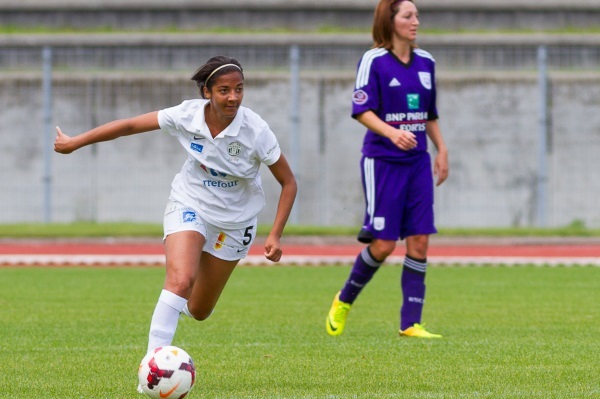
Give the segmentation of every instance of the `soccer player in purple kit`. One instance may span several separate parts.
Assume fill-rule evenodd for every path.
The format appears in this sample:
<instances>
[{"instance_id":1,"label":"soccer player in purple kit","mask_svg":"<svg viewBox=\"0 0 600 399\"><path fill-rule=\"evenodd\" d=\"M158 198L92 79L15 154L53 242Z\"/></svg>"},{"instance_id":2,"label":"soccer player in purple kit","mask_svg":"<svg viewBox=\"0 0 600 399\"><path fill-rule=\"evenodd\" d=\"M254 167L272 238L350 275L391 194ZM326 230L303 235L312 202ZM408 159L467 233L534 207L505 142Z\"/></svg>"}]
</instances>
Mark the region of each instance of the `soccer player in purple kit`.
<instances>
[{"instance_id":1,"label":"soccer player in purple kit","mask_svg":"<svg viewBox=\"0 0 600 399\"><path fill-rule=\"evenodd\" d=\"M336 294L326 320L326 331L335 337L344 331L348 313L360 292L395 248L398 239L406 241L406 252L401 278L403 301L400 313L400 336L440 339L441 335L426 331L421 322L421 318L425 295L425 280L429 235L436 233L433 211L433 174L437 177L436 185L443 183L448 175L448 152L437 121L435 74L435 61L429 53L416 47L415 42L419 25L419 14L413 0L380 0L375 10L372 33L374 41L373 48L367 51L359 62L353 96L352 116L367 128L362 147L362 180L366 203L365 219L357 240L368 244L358 255L348 278L341 291ZM427 150L427 136L437 148L432 174L430 155Z\"/></svg>"}]
</instances>

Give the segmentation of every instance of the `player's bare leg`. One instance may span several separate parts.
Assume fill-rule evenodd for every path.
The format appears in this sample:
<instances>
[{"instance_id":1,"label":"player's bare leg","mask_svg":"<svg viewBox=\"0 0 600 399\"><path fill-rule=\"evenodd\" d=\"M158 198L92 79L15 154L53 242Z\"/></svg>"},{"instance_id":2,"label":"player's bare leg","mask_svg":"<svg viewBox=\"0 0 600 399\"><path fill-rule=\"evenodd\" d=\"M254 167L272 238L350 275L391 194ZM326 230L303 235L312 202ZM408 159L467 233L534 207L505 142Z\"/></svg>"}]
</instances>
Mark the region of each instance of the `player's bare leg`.
<instances>
[{"instance_id":1,"label":"player's bare leg","mask_svg":"<svg viewBox=\"0 0 600 399\"><path fill-rule=\"evenodd\" d=\"M166 263L167 263L164 288L178 295L187 299L190 297L198 271L202 254L202 249L205 242L205 237L196 231L181 231L170 235L166 237L165 242Z\"/></svg>"},{"instance_id":2,"label":"player's bare leg","mask_svg":"<svg viewBox=\"0 0 600 399\"><path fill-rule=\"evenodd\" d=\"M192 317L198 320L204 320L210 316L226 284L239 261L240 260L228 261L220 259L204 251L201 256L200 264L191 295L188 300L187 309Z\"/></svg>"},{"instance_id":3,"label":"player's bare leg","mask_svg":"<svg viewBox=\"0 0 600 399\"><path fill-rule=\"evenodd\" d=\"M429 242L429 235L415 235L413 236L406 237L406 242L407 254L413 258L420 259L426 259L427 255L428 248Z\"/></svg>"},{"instance_id":4,"label":"player's bare leg","mask_svg":"<svg viewBox=\"0 0 600 399\"><path fill-rule=\"evenodd\" d=\"M182 231L167 236L165 240L166 262L166 276L163 290L160 295L152 317L148 343L148 352L158 347L170 345L176 330L180 314L184 308L191 293L198 270L202 248L205 241L204 237L199 233L194 231Z\"/></svg>"}]
</instances>

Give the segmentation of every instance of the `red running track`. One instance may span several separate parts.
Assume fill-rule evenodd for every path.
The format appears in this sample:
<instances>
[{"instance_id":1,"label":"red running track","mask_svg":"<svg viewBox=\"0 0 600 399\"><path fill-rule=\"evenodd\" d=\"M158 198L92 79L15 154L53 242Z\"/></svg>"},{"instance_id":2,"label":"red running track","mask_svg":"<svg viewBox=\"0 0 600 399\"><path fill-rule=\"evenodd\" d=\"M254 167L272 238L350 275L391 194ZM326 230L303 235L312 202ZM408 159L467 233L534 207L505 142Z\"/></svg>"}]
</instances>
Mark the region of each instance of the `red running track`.
<instances>
[{"instance_id":1,"label":"red running track","mask_svg":"<svg viewBox=\"0 0 600 399\"><path fill-rule=\"evenodd\" d=\"M437 257L449 256L522 257L600 257L600 245L596 244L500 244L496 245L484 244L446 245L431 245L429 249L429 255ZM161 242L155 243L117 242L113 243L91 242L52 242L37 241L33 242L0 242L0 255L7 255L101 255L160 255L165 253ZM283 243L284 255L323 256L356 256L364 246L359 244L287 244ZM250 255L263 255L262 243L257 243L251 248ZM403 245L399 245L394 254L401 257L404 253Z\"/></svg>"}]
</instances>

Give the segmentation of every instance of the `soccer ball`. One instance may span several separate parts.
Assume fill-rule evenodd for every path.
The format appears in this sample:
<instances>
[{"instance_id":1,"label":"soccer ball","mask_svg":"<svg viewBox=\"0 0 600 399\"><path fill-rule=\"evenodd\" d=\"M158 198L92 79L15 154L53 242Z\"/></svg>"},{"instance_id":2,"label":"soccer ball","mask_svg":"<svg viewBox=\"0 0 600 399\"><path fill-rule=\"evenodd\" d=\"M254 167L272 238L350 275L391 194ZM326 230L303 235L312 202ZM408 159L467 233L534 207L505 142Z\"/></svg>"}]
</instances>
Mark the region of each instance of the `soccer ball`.
<instances>
[{"instance_id":1,"label":"soccer ball","mask_svg":"<svg viewBox=\"0 0 600 399\"><path fill-rule=\"evenodd\" d=\"M142 360L139 366L138 373L139 382L142 389L149 397L159 399L180 399L185 397L194 385L195 381L195 369L193 361L189 354L182 349L174 346L164 346L156 349L148 353Z\"/></svg>"}]
</instances>

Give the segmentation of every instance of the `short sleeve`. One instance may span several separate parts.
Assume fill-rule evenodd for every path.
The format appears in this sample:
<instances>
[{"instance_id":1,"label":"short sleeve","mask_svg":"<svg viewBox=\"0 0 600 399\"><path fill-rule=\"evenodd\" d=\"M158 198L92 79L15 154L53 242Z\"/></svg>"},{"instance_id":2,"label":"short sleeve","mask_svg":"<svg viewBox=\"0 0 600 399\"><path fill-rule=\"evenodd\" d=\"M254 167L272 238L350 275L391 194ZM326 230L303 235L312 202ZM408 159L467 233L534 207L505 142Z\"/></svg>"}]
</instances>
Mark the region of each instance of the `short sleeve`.
<instances>
[{"instance_id":1,"label":"short sleeve","mask_svg":"<svg viewBox=\"0 0 600 399\"><path fill-rule=\"evenodd\" d=\"M377 71L377 64L376 59L387 53L386 49L372 49L364 54L358 64L354 91L352 97L352 118L360 114L371 110L376 112L380 107L380 92L379 77Z\"/></svg>"},{"instance_id":2,"label":"short sleeve","mask_svg":"<svg viewBox=\"0 0 600 399\"><path fill-rule=\"evenodd\" d=\"M176 120L177 110L180 105L160 110L158 113L158 122L161 129L167 133L173 135L176 130Z\"/></svg>"},{"instance_id":3,"label":"short sleeve","mask_svg":"<svg viewBox=\"0 0 600 399\"><path fill-rule=\"evenodd\" d=\"M194 114L201 105L198 101L190 100L184 100L181 104L171 107L163 109L158 112L158 122L161 129L167 133L174 136L179 134L179 132L185 130L192 125Z\"/></svg>"},{"instance_id":4,"label":"short sleeve","mask_svg":"<svg viewBox=\"0 0 600 399\"><path fill-rule=\"evenodd\" d=\"M278 142L275 135L268 126L264 126L259 134L258 133L256 144L256 153L259 160L263 163L269 166L273 164L278 161L281 155L281 150Z\"/></svg>"}]
</instances>

